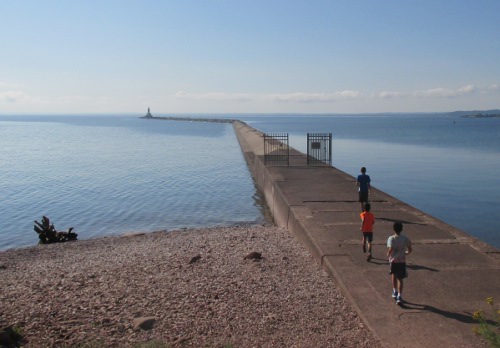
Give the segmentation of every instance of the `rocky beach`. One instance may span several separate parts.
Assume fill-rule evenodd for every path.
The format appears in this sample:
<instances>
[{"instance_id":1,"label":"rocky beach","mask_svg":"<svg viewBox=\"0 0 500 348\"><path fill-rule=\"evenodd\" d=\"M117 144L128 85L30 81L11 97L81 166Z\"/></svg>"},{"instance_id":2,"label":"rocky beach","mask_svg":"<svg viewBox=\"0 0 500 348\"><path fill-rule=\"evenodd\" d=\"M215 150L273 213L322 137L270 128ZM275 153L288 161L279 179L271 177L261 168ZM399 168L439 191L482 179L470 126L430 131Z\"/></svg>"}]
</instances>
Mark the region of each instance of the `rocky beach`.
<instances>
[{"instance_id":1,"label":"rocky beach","mask_svg":"<svg viewBox=\"0 0 500 348\"><path fill-rule=\"evenodd\" d=\"M166 232L141 233L16 249L0 252L0 328L11 327L23 336L22 345L31 347L382 347L380 343L363 323L349 302L344 298L326 273L302 246L286 230L271 226L252 226L224 227Z\"/></svg>"}]
</instances>

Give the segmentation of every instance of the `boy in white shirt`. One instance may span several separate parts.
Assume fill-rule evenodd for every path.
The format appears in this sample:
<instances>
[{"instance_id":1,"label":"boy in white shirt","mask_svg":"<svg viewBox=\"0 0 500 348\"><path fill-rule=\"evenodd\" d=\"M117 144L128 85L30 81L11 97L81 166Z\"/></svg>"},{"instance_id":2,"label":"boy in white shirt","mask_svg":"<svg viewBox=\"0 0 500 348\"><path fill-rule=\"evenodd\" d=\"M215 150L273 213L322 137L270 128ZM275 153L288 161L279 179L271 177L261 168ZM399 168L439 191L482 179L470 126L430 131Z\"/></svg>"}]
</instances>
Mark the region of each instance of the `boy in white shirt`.
<instances>
[{"instance_id":1,"label":"boy in white shirt","mask_svg":"<svg viewBox=\"0 0 500 348\"><path fill-rule=\"evenodd\" d=\"M406 255L412 253L412 246L409 238L401 234L403 227L402 222L395 222L393 226L393 230L395 234L389 237L387 243L387 256L389 257L390 267L390 273L392 277L393 292L392 297L396 299L396 304L401 305L402 301L403 279L407 277L406 264Z\"/></svg>"}]
</instances>

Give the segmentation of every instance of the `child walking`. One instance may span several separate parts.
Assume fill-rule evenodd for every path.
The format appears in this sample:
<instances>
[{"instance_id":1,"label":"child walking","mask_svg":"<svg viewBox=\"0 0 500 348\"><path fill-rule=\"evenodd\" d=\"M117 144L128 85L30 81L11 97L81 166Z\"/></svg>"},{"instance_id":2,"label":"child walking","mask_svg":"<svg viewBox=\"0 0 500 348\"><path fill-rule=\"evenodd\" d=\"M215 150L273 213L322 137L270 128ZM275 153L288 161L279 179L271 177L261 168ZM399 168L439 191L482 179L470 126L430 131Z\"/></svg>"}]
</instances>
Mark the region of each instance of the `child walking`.
<instances>
[{"instance_id":1,"label":"child walking","mask_svg":"<svg viewBox=\"0 0 500 348\"><path fill-rule=\"evenodd\" d=\"M375 216L370 212L371 208L370 203L364 203L364 211L360 215L362 222L360 230L362 231L363 235L362 239L362 243L363 253L366 253L366 246L368 246L368 254L367 261L370 261L372 258L372 252L373 230L373 226L375 222Z\"/></svg>"},{"instance_id":2,"label":"child walking","mask_svg":"<svg viewBox=\"0 0 500 348\"><path fill-rule=\"evenodd\" d=\"M366 174L366 167L362 167L360 171L361 171L361 173L357 178L357 183L359 199L360 204L361 208L361 211L363 211L364 205L366 203L368 203L368 197L371 191L371 181L370 176Z\"/></svg>"},{"instance_id":3,"label":"child walking","mask_svg":"<svg viewBox=\"0 0 500 348\"><path fill-rule=\"evenodd\" d=\"M387 243L387 256L389 257L390 267L390 272L392 279L393 290L392 295L398 305L401 305L402 301L403 283L403 279L407 277L406 262L406 255L412 253L412 245L409 238L401 234L403 227L402 222L395 222L393 226L393 230L395 234L389 237Z\"/></svg>"}]
</instances>

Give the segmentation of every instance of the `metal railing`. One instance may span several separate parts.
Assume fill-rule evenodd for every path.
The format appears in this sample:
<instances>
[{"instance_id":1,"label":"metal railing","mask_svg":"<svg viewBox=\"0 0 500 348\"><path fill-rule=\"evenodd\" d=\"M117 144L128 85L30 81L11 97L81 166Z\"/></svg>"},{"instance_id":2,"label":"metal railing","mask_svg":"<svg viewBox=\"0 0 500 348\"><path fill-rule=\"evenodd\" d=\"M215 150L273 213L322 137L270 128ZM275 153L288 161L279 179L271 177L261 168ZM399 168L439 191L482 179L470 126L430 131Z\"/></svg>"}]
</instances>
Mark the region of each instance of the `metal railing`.
<instances>
[{"instance_id":1,"label":"metal railing","mask_svg":"<svg viewBox=\"0 0 500 348\"><path fill-rule=\"evenodd\" d=\"M289 166L289 138L288 133L272 133L270 134L264 134L264 159L265 165L278 165Z\"/></svg>"}]
</instances>

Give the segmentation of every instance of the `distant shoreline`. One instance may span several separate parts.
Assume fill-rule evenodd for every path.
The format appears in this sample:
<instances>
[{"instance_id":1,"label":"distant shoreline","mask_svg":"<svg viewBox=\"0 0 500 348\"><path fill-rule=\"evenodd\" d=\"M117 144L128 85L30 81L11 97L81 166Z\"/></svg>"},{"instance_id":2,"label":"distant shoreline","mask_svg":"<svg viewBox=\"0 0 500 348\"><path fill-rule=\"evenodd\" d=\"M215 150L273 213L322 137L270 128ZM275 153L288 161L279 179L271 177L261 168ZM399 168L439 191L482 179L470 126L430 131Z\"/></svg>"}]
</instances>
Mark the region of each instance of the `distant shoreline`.
<instances>
[{"instance_id":1,"label":"distant shoreline","mask_svg":"<svg viewBox=\"0 0 500 348\"><path fill-rule=\"evenodd\" d=\"M460 117L467 118L500 118L500 114L485 114L479 113L478 114L474 114L464 115Z\"/></svg>"}]
</instances>

